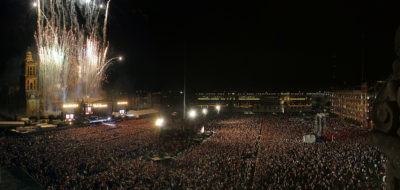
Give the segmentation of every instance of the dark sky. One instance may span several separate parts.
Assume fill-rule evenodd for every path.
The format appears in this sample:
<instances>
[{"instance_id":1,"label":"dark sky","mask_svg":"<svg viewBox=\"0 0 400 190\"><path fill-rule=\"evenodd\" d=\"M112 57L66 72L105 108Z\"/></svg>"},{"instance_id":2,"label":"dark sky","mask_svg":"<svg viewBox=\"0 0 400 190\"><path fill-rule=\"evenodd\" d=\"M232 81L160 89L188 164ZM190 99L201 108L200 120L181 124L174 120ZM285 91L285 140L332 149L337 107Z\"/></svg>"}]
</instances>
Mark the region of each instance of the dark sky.
<instances>
[{"instance_id":1,"label":"dark sky","mask_svg":"<svg viewBox=\"0 0 400 190\"><path fill-rule=\"evenodd\" d=\"M169 89L182 89L184 61L186 56L188 88L195 91L228 90L253 91L315 89L329 89L332 85L359 84L362 78L362 65L364 64L366 81L383 80L391 71L391 65L395 57L393 49L395 32L400 23L397 4L382 0L353 2L336 0L326 1L267 1L263 2L239 1L218 2L214 1L190 1L112 0L111 5L108 38L111 45L110 57L124 55L124 61L112 66L108 72L109 78L105 88L129 91L140 89L162 90ZM0 13L2 22L0 80L2 84L15 83L21 74L21 66L27 46L34 44L33 35L35 28L35 14L30 5L29 0L5 0L2 4Z\"/></svg>"}]
</instances>

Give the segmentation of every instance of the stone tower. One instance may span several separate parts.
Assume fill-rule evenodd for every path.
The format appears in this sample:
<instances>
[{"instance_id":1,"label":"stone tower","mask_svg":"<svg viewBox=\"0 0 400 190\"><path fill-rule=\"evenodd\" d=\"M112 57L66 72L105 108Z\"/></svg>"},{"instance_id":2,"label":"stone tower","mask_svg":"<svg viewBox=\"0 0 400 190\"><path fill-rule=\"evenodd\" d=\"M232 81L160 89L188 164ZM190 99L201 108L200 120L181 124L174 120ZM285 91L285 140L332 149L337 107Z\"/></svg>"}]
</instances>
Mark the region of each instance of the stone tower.
<instances>
[{"instance_id":1,"label":"stone tower","mask_svg":"<svg viewBox=\"0 0 400 190\"><path fill-rule=\"evenodd\" d=\"M25 65L25 83L26 103L26 114L29 116L39 116L39 111L40 101L38 87L38 78L37 65L32 56L32 52L28 50L26 54Z\"/></svg>"}]
</instances>

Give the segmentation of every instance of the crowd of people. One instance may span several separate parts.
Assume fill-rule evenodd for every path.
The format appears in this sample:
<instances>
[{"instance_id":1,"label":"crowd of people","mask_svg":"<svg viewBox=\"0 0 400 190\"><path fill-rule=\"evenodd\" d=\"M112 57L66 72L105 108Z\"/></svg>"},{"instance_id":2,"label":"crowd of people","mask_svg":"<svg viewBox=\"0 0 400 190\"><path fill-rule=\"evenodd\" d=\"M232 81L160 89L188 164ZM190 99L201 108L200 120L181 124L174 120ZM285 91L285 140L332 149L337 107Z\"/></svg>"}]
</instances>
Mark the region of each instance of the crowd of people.
<instances>
[{"instance_id":1,"label":"crowd of people","mask_svg":"<svg viewBox=\"0 0 400 190\"><path fill-rule=\"evenodd\" d=\"M256 141L260 134L261 125L259 125L259 119L255 118L235 118L223 122L221 127L215 135L197 147L176 164L179 166L176 172L175 180L178 186L184 189L195 189L199 188L204 189L244 189L249 187L252 166L254 163L255 154L257 150L256 146Z\"/></svg>"},{"instance_id":2,"label":"crowd of people","mask_svg":"<svg viewBox=\"0 0 400 190\"><path fill-rule=\"evenodd\" d=\"M158 128L154 127L152 119L122 121L113 127L106 125L65 129L24 136L5 136L0 139L0 151L5 153L0 156L1 167L16 166L22 168L47 189L253 189L382 189L384 185L382 179L385 174L385 157L374 147L365 144L366 131L349 125L338 118L328 118L326 131L337 136L334 141L321 143L306 144L302 140L303 135L310 134L313 128L313 121L305 121L301 117L277 116L249 116L237 115L222 119L214 119L195 127L205 126L207 131L213 131L214 135L197 145L183 139L160 140ZM145 155L165 151L175 155L180 153L184 154L171 160L169 164L147 159Z\"/></svg>"},{"instance_id":3,"label":"crowd of people","mask_svg":"<svg viewBox=\"0 0 400 190\"><path fill-rule=\"evenodd\" d=\"M366 137L367 131L351 126L340 119L334 118L328 118L326 132L331 133L335 136L331 142L307 144L303 142L302 136L306 134L310 134L313 128L311 124L307 125L301 124L300 119L290 120L284 117L269 117L267 122L263 123L262 137L260 143L260 150L257 160L254 184L254 188L273 189L384 189L383 179L385 174L385 157L375 148L366 144Z\"/></svg>"}]
</instances>

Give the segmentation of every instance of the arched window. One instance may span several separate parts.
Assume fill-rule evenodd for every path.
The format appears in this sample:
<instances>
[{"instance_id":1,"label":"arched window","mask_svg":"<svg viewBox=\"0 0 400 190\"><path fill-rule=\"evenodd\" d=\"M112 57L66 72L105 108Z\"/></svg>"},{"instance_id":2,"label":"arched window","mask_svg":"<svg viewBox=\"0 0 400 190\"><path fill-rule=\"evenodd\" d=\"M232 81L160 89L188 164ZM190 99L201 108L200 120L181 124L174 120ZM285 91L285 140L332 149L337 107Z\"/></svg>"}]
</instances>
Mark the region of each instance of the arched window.
<instances>
[{"instance_id":1,"label":"arched window","mask_svg":"<svg viewBox=\"0 0 400 190\"><path fill-rule=\"evenodd\" d=\"M31 91L33 86L31 82L30 84L30 90L31 88Z\"/></svg>"}]
</instances>

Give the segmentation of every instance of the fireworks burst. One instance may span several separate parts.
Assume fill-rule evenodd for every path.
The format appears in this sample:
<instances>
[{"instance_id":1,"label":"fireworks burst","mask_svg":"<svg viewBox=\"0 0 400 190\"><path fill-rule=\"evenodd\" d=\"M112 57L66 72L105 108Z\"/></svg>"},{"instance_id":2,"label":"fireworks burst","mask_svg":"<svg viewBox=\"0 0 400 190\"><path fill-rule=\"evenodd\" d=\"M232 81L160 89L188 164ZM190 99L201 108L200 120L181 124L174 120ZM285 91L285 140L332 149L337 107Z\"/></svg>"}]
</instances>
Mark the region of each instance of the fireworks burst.
<instances>
[{"instance_id":1,"label":"fireworks burst","mask_svg":"<svg viewBox=\"0 0 400 190\"><path fill-rule=\"evenodd\" d=\"M107 59L108 43L106 40L109 1L105 2L98 0L36 0L35 5L38 13L37 22L37 29L35 36L39 60L39 83L42 96L46 105L56 102L71 100L90 96L95 97L98 90L105 70L110 62L105 59Z\"/></svg>"}]
</instances>

